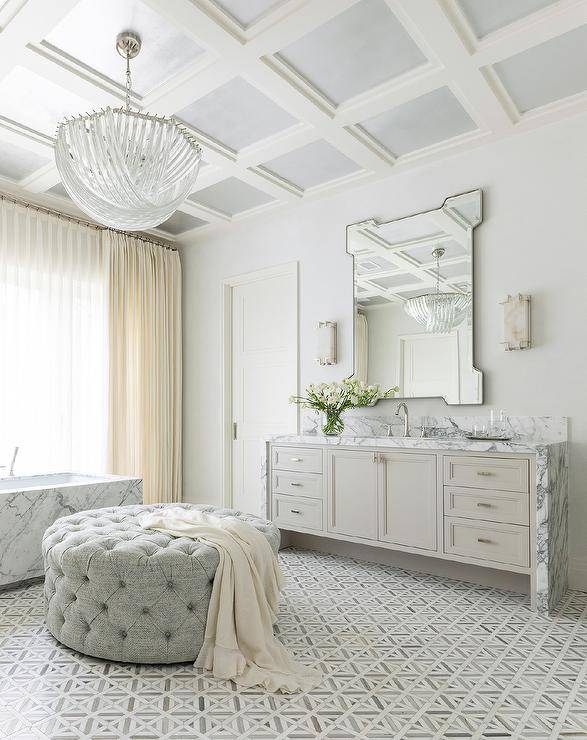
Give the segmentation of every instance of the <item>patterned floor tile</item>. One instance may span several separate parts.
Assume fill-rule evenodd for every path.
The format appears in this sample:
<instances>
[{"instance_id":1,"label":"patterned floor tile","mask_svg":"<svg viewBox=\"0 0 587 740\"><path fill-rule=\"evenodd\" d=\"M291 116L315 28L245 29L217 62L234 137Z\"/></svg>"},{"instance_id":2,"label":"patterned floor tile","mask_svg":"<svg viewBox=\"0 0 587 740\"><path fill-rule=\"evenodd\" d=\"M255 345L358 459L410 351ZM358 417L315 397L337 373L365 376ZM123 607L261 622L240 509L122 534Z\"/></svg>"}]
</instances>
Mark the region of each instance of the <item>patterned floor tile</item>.
<instances>
[{"instance_id":1,"label":"patterned floor tile","mask_svg":"<svg viewBox=\"0 0 587 740\"><path fill-rule=\"evenodd\" d=\"M267 694L257 689L238 690L231 682L218 682L189 665L143 666L110 663L76 653L59 645L44 629L41 584L0 592L0 738L40 740L268 740L366 740L470 738L514 738L518 740L587 740L587 594L568 591L555 616L545 617L531 613L523 596L389 567L301 550L286 550L280 555L288 584L277 628L280 637L302 660L323 670L324 682L308 694L288 696Z\"/></svg>"}]
</instances>

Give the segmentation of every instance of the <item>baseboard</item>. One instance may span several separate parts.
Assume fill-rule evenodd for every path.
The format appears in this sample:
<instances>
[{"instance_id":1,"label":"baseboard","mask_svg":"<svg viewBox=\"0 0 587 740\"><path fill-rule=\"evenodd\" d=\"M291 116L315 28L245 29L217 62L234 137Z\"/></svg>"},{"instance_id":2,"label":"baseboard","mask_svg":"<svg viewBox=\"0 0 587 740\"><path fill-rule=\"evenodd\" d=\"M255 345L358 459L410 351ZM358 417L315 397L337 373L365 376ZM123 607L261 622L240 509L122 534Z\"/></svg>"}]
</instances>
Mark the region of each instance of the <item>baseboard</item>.
<instances>
[{"instance_id":1,"label":"baseboard","mask_svg":"<svg viewBox=\"0 0 587 740\"><path fill-rule=\"evenodd\" d=\"M570 589L582 591L587 591L587 560L576 558L569 558L569 572L568 577Z\"/></svg>"},{"instance_id":2,"label":"baseboard","mask_svg":"<svg viewBox=\"0 0 587 740\"><path fill-rule=\"evenodd\" d=\"M364 561L396 566L407 570L460 580L475 584L528 594L530 589L530 579L528 575L450 561L371 546L306 534L282 531L282 536L287 534L281 547L295 546L327 553L340 555Z\"/></svg>"}]
</instances>

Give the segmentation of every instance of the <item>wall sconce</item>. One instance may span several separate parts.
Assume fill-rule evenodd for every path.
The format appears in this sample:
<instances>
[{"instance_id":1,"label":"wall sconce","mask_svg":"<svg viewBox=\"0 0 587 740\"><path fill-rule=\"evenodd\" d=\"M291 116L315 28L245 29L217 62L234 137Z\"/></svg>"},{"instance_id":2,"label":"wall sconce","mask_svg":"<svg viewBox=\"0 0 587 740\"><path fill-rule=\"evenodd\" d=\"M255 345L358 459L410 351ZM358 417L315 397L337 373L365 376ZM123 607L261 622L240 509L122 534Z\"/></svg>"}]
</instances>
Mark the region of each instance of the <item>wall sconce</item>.
<instances>
[{"instance_id":1,"label":"wall sconce","mask_svg":"<svg viewBox=\"0 0 587 740\"><path fill-rule=\"evenodd\" d=\"M322 321L318 323L317 351L318 355L317 360L320 365L333 365L337 363L337 323L333 321Z\"/></svg>"},{"instance_id":2,"label":"wall sconce","mask_svg":"<svg viewBox=\"0 0 587 740\"><path fill-rule=\"evenodd\" d=\"M501 302L504 308L504 338L502 343L506 351L526 349L531 347L531 316L530 303L531 299L529 295L518 294L514 296L508 295L507 299Z\"/></svg>"}]
</instances>

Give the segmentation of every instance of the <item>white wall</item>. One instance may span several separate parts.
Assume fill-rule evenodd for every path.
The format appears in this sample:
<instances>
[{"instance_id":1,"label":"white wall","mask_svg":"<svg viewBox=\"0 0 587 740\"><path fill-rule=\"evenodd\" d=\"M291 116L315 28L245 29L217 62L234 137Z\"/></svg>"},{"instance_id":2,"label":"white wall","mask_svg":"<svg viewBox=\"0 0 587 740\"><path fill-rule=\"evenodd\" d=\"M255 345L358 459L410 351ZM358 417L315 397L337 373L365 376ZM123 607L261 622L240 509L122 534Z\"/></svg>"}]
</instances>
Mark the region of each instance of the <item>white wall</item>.
<instances>
[{"instance_id":1,"label":"white wall","mask_svg":"<svg viewBox=\"0 0 587 740\"><path fill-rule=\"evenodd\" d=\"M302 389L309 381L339 379L351 373L352 285L351 259L345 254L345 227L349 223L372 217L387 220L440 206L445 197L481 187L484 193L484 223L477 229L475 291L476 365L485 371L485 405L503 408L510 414L570 416L571 458L570 505L571 583L587 587L587 136L587 116L583 115L374 183L327 199L308 203L286 213L258 217L212 231L182 249L184 276L184 493L185 500L216 503L221 501L220 281L226 277L297 259L300 265L300 379ZM509 293L530 293L533 299L534 349L507 353L501 347L502 312L499 302ZM339 321L339 365L321 368L314 363L316 321L323 319ZM410 406L415 414L442 413L448 409L442 401L412 400ZM470 413L480 407L450 407L451 413Z\"/></svg>"}]
</instances>

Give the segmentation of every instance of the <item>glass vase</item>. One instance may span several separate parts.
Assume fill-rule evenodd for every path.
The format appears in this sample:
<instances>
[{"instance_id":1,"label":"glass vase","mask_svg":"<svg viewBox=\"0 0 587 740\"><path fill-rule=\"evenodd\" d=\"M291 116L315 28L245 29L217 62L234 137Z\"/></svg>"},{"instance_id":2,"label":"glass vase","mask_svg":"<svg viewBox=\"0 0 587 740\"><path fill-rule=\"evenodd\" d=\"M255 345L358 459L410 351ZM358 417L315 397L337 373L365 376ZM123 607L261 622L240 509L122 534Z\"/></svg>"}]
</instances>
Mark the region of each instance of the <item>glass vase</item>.
<instances>
[{"instance_id":1,"label":"glass vase","mask_svg":"<svg viewBox=\"0 0 587 740\"><path fill-rule=\"evenodd\" d=\"M323 420L322 431L325 436L340 436L344 429L344 422L341 417L341 412L337 411L325 411L323 415Z\"/></svg>"}]
</instances>

